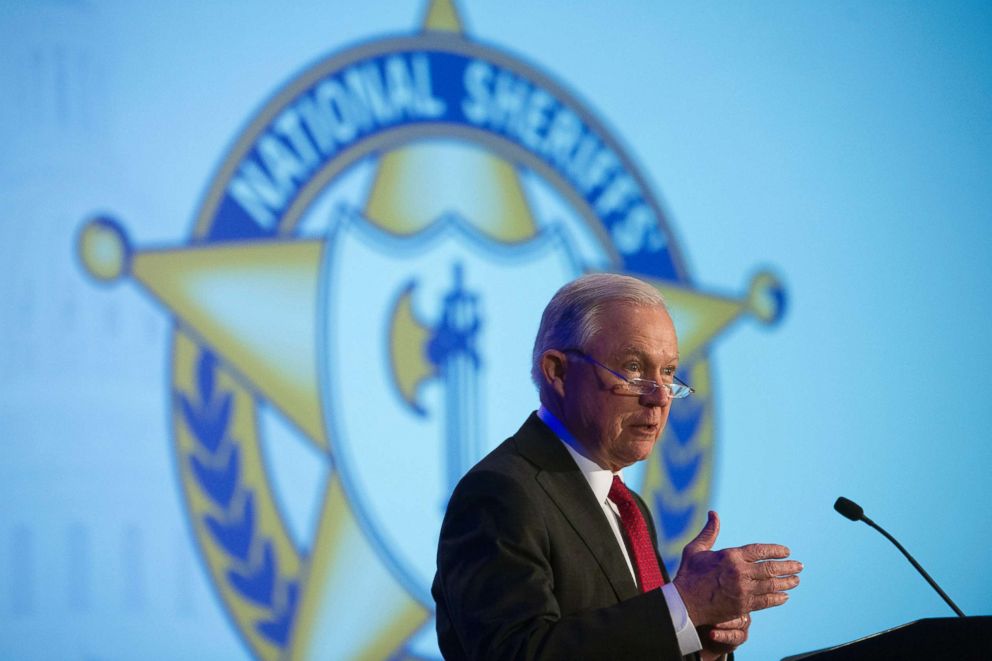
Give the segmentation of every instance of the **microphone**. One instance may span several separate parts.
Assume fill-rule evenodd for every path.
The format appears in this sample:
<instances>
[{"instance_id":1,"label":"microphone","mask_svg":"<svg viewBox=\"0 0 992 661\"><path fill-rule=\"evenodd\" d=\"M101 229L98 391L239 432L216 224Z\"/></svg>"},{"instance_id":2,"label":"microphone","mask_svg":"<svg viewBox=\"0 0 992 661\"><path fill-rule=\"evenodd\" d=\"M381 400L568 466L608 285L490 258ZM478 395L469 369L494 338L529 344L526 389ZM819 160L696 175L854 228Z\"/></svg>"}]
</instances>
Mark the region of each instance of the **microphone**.
<instances>
[{"instance_id":1,"label":"microphone","mask_svg":"<svg viewBox=\"0 0 992 661\"><path fill-rule=\"evenodd\" d=\"M864 519L864 511L861 507L852 501L844 497L839 497L834 504L834 509L847 518L853 521L858 521Z\"/></svg>"},{"instance_id":2,"label":"microphone","mask_svg":"<svg viewBox=\"0 0 992 661\"><path fill-rule=\"evenodd\" d=\"M844 497L839 497L834 504L834 509L847 518L853 521L862 521L877 530L896 546L909 561L959 617L965 617L965 615L959 608L897 540L868 517L864 515L864 509L854 502Z\"/></svg>"}]
</instances>

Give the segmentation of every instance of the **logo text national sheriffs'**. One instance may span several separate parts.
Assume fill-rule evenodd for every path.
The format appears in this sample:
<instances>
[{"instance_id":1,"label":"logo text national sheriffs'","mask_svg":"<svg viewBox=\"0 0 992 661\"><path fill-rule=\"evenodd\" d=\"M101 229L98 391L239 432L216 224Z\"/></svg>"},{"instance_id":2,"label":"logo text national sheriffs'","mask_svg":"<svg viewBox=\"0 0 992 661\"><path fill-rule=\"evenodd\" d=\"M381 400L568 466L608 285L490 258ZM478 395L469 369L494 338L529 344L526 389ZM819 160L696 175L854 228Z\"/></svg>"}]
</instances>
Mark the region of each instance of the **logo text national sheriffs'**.
<instances>
[{"instance_id":1,"label":"logo text national sheriffs'","mask_svg":"<svg viewBox=\"0 0 992 661\"><path fill-rule=\"evenodd\" d=\"M322 76L299 92L293 101L268 123L246 152L226 193L259 226L270 229L317 169L358 140L394 127L418 124L458 124L482 130L508 140L537 157L573 185L609 228L617 249L623 254L658 250L664 243L656 218L640 186L595 127L590 126L567 102L535 81L490 62L448 51L391 52L358 60Z\"/></svg>"}]
</instances>

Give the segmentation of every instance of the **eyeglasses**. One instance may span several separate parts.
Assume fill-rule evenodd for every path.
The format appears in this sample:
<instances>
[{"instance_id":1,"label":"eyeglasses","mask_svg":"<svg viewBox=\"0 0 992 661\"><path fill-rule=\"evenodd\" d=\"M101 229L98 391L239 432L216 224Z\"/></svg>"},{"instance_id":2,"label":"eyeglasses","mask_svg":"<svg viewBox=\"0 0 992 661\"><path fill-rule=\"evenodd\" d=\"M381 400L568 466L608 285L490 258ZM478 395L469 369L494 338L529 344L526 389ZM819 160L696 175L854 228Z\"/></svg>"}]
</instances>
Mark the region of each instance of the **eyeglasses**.
<instances>
[{"instance_id":1,"label":"eyeglasses","mask_svg":"<svg viewBox=\"0 0 992 661\"><path fill-rule=\"evenodd\" d=\"M598 366L623 381L616 386L629 393L639 395L647 395L652 394L662 387L667 389L670 397L674 399L684 398L695 392L694 388L690 386L673 374L674 383L661 383L651 380L639 378L629 378L599 362L580 349L570 348L562 351L566 353L571 353L579 356L588 362Z\"/></svg>"}]
</instances>

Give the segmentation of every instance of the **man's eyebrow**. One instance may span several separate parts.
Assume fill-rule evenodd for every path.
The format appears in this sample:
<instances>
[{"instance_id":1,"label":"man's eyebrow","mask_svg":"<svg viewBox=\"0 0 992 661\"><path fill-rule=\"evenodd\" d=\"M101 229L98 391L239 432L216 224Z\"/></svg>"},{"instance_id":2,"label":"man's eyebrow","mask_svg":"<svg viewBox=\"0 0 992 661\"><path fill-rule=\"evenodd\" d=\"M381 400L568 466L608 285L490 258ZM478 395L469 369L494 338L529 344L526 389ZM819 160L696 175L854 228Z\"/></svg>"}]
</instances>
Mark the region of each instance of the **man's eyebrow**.
<instances>
[{"instance_id":1,"label":"man's eyebrow","mask_svg":"<svg viewBox=\"0 0 992 661\"><path fill-rule=\"evenodd\" d=\"M647 359L649 357L643 348L635 346L628 346L619 350L616 355L617 358L631 357L631 356L643 359ZM666 360L660 361L675 364L680 363L680 355L676 353L673 357Z\"/></svg>"}]
</instances>

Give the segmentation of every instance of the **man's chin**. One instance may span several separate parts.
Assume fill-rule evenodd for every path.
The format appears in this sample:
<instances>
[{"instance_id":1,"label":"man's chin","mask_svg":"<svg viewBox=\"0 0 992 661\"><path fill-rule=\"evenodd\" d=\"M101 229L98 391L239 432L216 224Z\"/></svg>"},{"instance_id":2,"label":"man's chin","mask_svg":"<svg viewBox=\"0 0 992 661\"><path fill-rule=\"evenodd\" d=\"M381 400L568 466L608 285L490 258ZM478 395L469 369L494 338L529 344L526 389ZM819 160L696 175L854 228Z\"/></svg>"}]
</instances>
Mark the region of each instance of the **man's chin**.
<instances>
[{"instance_id":1,"label":"man's chin","mask_svg":"<svg viewBox=\"0 0 992 661\"><path fill-rule=\"evenodd\" d=\"M657 440L657 436L651 437L648 435L638 435L628 440L625 446L625 450L624 455L620 458L624 467L628 466L648 458L653 450Z\"/></svg>"}]
</instances>

